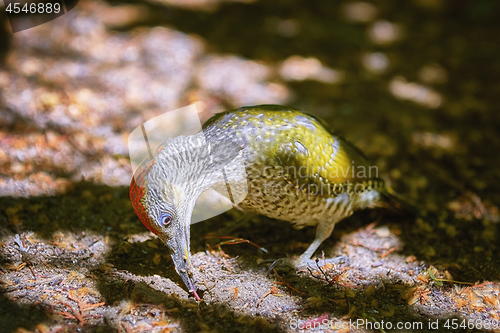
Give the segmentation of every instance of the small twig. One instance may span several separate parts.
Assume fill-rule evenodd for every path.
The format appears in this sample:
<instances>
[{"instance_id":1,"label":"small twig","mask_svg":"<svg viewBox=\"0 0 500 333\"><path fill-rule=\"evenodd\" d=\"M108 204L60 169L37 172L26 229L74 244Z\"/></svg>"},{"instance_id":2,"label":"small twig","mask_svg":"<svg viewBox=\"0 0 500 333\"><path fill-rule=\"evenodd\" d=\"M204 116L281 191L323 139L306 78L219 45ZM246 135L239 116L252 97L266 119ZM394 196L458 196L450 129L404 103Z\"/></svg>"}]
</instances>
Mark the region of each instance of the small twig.
<instances>
[{"instance_id":1,"label":"small twig","mask_svg":"<svg viewBox=\"0 0 500 333\"><path fill-rule=\"evenodd\" d=\"M454 283L463 284L473 285L473 283L465 282L461 282L447 279L443 279L435 277L431 270L431 268L429 268L427 272L436 285L441 286L443 286L444 285L440 282L450 282ZM480 286L485 284L485 282L484 281L481 285L477 285L477 282L473 287ZM464 290L464 291L470 288L472 287L468 287Z\"/></svg>"},{"instance_id":2,"label":"small twig","mask_svg":"<svg viewBox=\"0 0 500 333\"><path fill-rule=\"evenodd\" d=\"M33 268L31 265L28 265L28 267L32 273L32 274L34 278L34 280L36 280L36 276Z\"/></svg>"},{"instance_id":3,"label":"small twig","mask_svg":"<svg viewBox=\"0 0 500 333\"><path fill-rule=\"evenodd\" d=\"M266 253L268 252L266 249L248 240L242 238L227 236L205 236L205 239L217 238L226 239L231 239L228 241L224 241L218 244L219 245L227 245L244 243L248 243L258 248Z\"/></svg>"},{"instance_id":4,"label":"small twig","mask_svg":"<svg viewBox=\"0 0 500 333\"><path fill-rule=\"evenodd\" d=\"M232 287L225 289L228 290L232 289L234 290L234 294L232 299L235 300L236 300L236 299L238 296L239 292L239 288L237 287Z\"/></svg>"},{"instance_id":5,"label":"small twig","mask_svg":"<svg viewBox=\"0 0 500 333\"><path fill-rule=\"evenodd\" d=\"M305 293L297 290L297 289L294 288L289 284L277 273L275 269L273 269L273 271L287 287L300 294L305 295L303 296L307 296L309 295Z\"/></svg>"},{"instance_id":6,"label":"small twig","mask_svg":"<svg viewBox=\"0 0 500 333\"><path fill-rule=\"evenodd\" d=\"M232 270L228 263L226 259L226 257L230 258L222 249L220 245L218 245L219 250L222 254L221 258L225 267L227 268L229 272L232 272Z\"/></svg>"},{"instance_id":7,"label":"small twig","mask_svg":"<svg viewBox=\"0 0 500 333\"><path fill-rule=\"evenodd\" d=\"M394 248L391 248L380 256L382 259L389 255L391 253L396 250L396 247L392 247Z\"/></svg>"},{"instance_id":8,"label":"small twig","mask_svg":"<svg viewBox=\"0 0 500 333\"><path fill-rule=\"evenodd\" d=\"M319 277L315 275L314 274L310 267L307 267L308 270L312 277L313 277L321 281L330 282L326 279L321 277Z\"/></svg>"},{"instance_id":9,"label":"small twig","mask_svg":"<svg viewBox=\"0 0 500 333\"><path fill-rule=\"evenodd\" d=\"M50 267L44 260L40 258L40 260L42 263L43 264L48 268L50 268Z\"/></svg>"},{"instance_id":10,"label":"small twig","mask_svg":"<svg viewBox=\"0 0 500 333\"><path fill-rule=\"evenodd\" d=\"M356 287L354 285L344 284L336 282L340 277L345 270L349 267L345 267L341 269L340 273L336 274L330 281L329 277L324 270L320 267L318 263L319 261L320 260L316 259L316 263L319 270L323 275L325 277L324 279L314 275L313 271L308 267L309 273L310 271L311 276L321 281L324 281L333 286L338 285L339 285L345 288L352 288Z\"/></svg>"},{"instance_id":11,"label":"small twig","mask_svg":"<svg viewBox=\"0 0 500 333\"><path fill-rule=\"evenodd\" d=\"M79 324L82 325L84 321L84 319L80 312L75 310L73 307L66 303L65 302L57 301L57 303L59 303L65 306L70 309L73 314L71 314L65 311L53 311L56 313L64 316L65 318L78 320Z\"/></svg>"},{"instance_id":12,"label":"small twig","mask_svg":"<svg viewBox=\"0 0 500 333\"><path fill-rule=\"evenodd\" d=\"M270 291L266 293L261 297L263 298L259 299L256 305L256 307L258 307L264 298L270 294L271 294L271 291Z\"/></svg>"},{"instance_id":13,"label":"small twig","mask_svg":"<svg viewBox=\"0 0 500 333\"><path fill-rule=\"evenodd\" d=\"M369 232L370 231L378 224L381 218L380 217L374 222L373 222L367 226L366 225L365 230Z\"/></svg>"},{"instance_id":14,"label":"small twig","mask_svg":"<svg viewBox=\"0 0 500 333\"><path fill-rule=\"evenodd\" d=\"M319 259L315 259L317 260L315 261L317 266L320 271L325 277L326 281L330 284L332 284L330 280L329 280L327 275L322 269L319 264Z\"/></svg>"},{"instance_id":15,"label":"small twig","mask_svg":"<svg viewBox=\"0 0 500 333\"><path fill-rule=\"evenodd\" d=\"M83 301L81 296L75 297L68 293L68 298L69 298L78 304L78 310L76 310L71 306L67 303L59 301L56 302L62 304L71 310L72 314L65 311L56 311L54 312L63 316L68 319L78 320L81 327L87 318L99 318L103 315L86 315L84 311L89 311L98 307L105 305L105 302L91 304L87 304L87 303Z\"/></svg>"},{"instance_id":16,"label":"small twig","mask_svg":"<svg viewBox=\"0 0 500 333\"><path fill-rule=\"evenodd\" d=\"M261 299L259 299L256 305L256 307L258 307L265 297L266 297L271 294L276 294L280 291L274 286L273 286L270 291L269 291L262 296Z\"/></svg>"},{"instance_id":17,"label":"small twig","mask_svg":"<svg viewBox=\"0 0 500 333\"><path fill-rule=\"evenodd\" d=\"M473 283L468 282L464 282L452 280L446 279L437 279L433 280L436 281L447 282L460 284L473 285Z\"/></svg>"}]
</instances>

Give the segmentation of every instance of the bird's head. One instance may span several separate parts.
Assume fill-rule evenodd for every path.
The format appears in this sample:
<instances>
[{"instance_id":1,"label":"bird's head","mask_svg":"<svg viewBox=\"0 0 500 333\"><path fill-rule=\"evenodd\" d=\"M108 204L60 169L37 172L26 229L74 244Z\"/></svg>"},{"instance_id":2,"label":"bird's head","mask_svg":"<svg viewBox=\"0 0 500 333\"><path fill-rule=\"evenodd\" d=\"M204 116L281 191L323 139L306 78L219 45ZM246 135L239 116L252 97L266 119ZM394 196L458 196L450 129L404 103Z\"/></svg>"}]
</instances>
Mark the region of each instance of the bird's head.
<instances>
[{"instance_id":1,"label":"bird's head","mask_svg":"<svg viewBox=\"0 0 500 333\"><path fill-rule=\"evenodd\" d=\"M190 225L192 212L197 198L204 189L203 180L206 176L207 157L205 152L206 145L195 137L181 137L169 140L160 145L153 156L143 161L136 171L132 179L129 192L134 210L142 222L149 230L157 235L170 250L172 259L176 270L189 290L198 298L195 286L191 278L190 247Z\"/></svg>"},{"instance_id":2,"label":"bird's head","mask_svg":"<svg viewBox=\"0 0 500 333\"><path fill-rule=\"evenodd\" d=\"M207 144L203 135L196 135L171 139L160 145L153 156L143 161L136 171L131 183L129 192L134 210L142 222L147 228L158 236L171 251L171 256L177 272L189 290L199 299L196 293L196 288L191 278L190 247L190 232L191 216L198 196L206 189L213 185L216 171L228 161L228 149L218 149L213 145Z\"/></svg>"},{"instance_id":3,"label":"bird's head","mask_svg":"<svg viewBox=\"0 0 500 333\"><path fill-rule=\"evenodd\" d=\"M169 184L165 184L159 188L151 188L139 186L133 177L130 188L130 194L134 209L144 225L151 231L157 235L170 250L172 259L176 270L182 279L187 288L198 298L195 286L191 279L190 246L190 221L193 204L188 200L182 187Z\"/></svg>"}]
</instances>

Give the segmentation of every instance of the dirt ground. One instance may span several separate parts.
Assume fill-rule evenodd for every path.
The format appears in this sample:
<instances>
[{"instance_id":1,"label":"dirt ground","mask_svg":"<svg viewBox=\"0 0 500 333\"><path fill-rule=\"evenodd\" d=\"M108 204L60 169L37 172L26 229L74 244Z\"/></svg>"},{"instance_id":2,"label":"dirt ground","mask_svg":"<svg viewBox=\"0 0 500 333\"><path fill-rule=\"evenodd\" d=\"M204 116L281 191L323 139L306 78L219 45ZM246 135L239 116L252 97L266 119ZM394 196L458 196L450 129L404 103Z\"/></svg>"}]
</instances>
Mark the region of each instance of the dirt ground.
<instances>
[{"instance_id":1,"label":"dirt ground","mask_svg":"<svg viewBox=\"0 0 500 333\"><path fill-rule=\"evenodd\" d=\"M0 68L0 332L295 332L299 331L338 332L396 332L500 331L500 247L497 239L500 174L497 100L500 94L497 38L500 28L494 14L500 10L494 1L452 5L446 1L416 1L403 5L396 1L331 3L319 2L305 11L302 4L201 1L177 2L172 0L147 3L81 1L76 9L52 22L4 38L3 62ZM233 210L191 227L191 249L196 283L202 300L198 303L186 290L175 271L166 247L140 223L129 202L128 187L132 173L127 150L127 134L149 118L194 102L207 115L235 107L262 103L289 104L322 117L336 130L362 149L380 169L380 175L418 210L417 216L402 216L382 210L358 212L337 225L331 237L323 243L311 267L297 270L284 266L268 269L275 259L299 256L314 238L314 229L295 230L288 223ZM324 259L343 256L337 265L325 264Z\"/></svg>"},{"instance_id":2,"label":"dirt ground","mask_svg":"<svg viewBox=\"0 0 500 333\"><path fill-rule=\"evenodd\" d=\"M42 332L73 331L162 331L293 331L297 325L312 325L311 320L329 319L334 326L363 319L375 323L421 323L423 331L434 331L427 326L440 318L440 331L446 331L446 319L471 320L484 324L498 315L498 282L466 280L459 265L435 265L422 259L425 255L405 249L403 239L418 239L419 227L415 227L414 221L367 212L360 213L341 224L322 248L327 258L343 255L349 258L336 265L324 264L320 258L317 264L299 271L282 266L268 272L269 260L302 253L313 236L312 230L295 230L286 223L258 216L248 219L240 212L230 212L212 221L192 225L192 247L195 276L202 298L199 303L186 292L174 269L164 245L138 223L129 204L126 187L116 188L83 183L66 195L28 199L2 199L9 215L7 223L17 220L23 230L15 233L4 230L2 234L2 301L0 307L2 315L2 331L38 331ZM218 235L242 236L265 248L268 253L248 243L217 245L228 239L217 239ZM435 245L438 252L455 245ZM456 279L466 283L446 282L440 279Z\"/></svg>"}]
</instances>

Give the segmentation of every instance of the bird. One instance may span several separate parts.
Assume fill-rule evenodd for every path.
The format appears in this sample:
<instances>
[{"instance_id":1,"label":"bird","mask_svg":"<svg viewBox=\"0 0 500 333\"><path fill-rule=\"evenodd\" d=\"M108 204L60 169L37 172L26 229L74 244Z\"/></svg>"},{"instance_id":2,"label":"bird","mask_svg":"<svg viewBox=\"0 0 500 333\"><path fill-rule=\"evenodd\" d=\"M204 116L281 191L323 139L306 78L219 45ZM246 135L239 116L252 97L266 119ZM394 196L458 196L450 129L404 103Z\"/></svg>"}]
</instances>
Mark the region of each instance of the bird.
<instances>
[{"instance_id":1,"label":"bird","mask_svg":"<svg viewBox=\"0 0 500 333\"><path fill-rule=\"evenodd\" d=\"M334 133L324 120L294 108L277 105L258 105L244 107L216 114L203 125L203 129L199 134L171 138L162 143L151 157L144 160L137 169L131 181L129 195L135 212L144 225L160 239L169 248L174 266L187 288L199 300L192 277L192 267L190 257L190 226L193 209L198 196L208 188L228 189L233 196L245 195L243 200L236 205L240 209L293 223L294 227L299 229L309 226L316 227L315 238L302 255L294 262L300 265L309 261L323 241L330 236L336 224L358 210L381 207L386 208L398 205L398 200L391 188L379 177L377 167L370 164L362 152L349 142ZM240 165L244 165L244 173L237 172ZM240 185L228 188L227 183ZM219 177L222 169L225 177Z\"/></svg>"}]
</instances>

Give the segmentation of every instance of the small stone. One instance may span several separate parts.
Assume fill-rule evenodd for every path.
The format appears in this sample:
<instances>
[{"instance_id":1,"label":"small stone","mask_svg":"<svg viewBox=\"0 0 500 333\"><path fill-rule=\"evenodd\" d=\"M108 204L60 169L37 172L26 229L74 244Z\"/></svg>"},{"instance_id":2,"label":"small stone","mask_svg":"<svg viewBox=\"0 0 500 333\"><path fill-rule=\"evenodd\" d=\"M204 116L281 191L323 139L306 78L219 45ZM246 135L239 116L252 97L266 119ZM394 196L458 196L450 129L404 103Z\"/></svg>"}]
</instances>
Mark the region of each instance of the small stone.
<instances>
[{"instance_id":1,"label":"small stone","mask_svg":"<svg viewBox=\"0 0 500 333\"><path fill-rule=\"evenodd\" d=\"M384 238L391 236L389 235L391 234L389 229L385 226L384 226L375 230L375 232L379 237Z\"/></svg>"}]
</instances>

